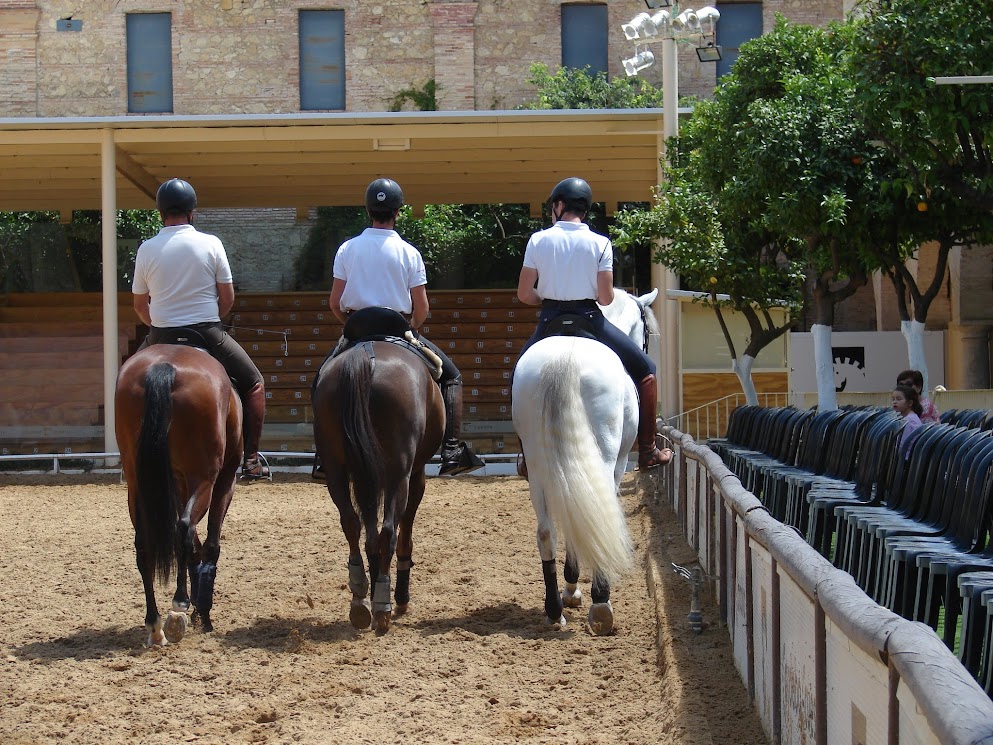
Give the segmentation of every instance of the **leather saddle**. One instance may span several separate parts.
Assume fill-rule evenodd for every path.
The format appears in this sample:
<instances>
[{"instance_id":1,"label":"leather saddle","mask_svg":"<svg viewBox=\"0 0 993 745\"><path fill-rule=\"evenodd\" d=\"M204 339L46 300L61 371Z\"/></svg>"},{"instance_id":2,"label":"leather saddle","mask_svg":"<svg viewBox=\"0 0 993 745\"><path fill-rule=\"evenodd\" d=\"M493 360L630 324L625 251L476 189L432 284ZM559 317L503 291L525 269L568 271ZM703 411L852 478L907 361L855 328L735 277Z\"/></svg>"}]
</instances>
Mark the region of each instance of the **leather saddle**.
<instances>
[{"instance_id":1,"label":"leather saddle","mask_svg":"<svg viewBox=\"0 0 993 745\"><path fill-rule=\"evenodd\" d=\"M428 348L422 344L418 343L406 318L401 314L389 308L377 307L369 307L351 313L344 327L342 339L328 358L332 359L346 350L361 343L375 341L382 341L406 348L415 353L430 369L436 381L441 375L441 360Z\"/></svg>"},{"instance_id":2,"label":"leather saddle","mask_svg":"<svg viewBox=\"0 0 993 745\"><path fill-rule=\"evenodd\" d=\"M585 315L568 313L557 317L546 326L540 338L542 339L554 336L566 336L587 338L597 341L592 324Z\"/></svg>"}]
</instances>

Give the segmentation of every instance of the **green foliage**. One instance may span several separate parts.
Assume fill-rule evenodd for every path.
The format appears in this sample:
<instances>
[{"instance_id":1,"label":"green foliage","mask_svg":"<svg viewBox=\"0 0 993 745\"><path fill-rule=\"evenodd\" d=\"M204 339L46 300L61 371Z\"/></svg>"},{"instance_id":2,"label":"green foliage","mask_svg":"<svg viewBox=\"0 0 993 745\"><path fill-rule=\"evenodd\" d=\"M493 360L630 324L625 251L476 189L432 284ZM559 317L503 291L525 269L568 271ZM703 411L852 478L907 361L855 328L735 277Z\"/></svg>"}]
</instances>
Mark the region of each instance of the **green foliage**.
<instances>
[{"instance_id":1,"label":"green foliage","mask_svg":"<svg viewBox=\"0 0 993 745\"><path fill-rule=\"evenodd\" d=\"M32 212L0 213L0 290L8 292L55 291L102 291L102 227L100 211L78 211L73 213L72 222L66 225L59 224L60 215L56 212ZM150 210L123 210L118 212L117 225L118 239L143 240L155 234L161 226L158 213ZM124 291L129 290L135 250L121 249L118 255L118 289Z\"/></svg>"},{"instance_id":2,"label":"green foliage","mask_svg":"<svg viewBox=\"0 0 993 745\"><path fill-rule=\"evenodd\" d=\"M298 291L330 291L332 280L333 257L339 245L346 240L357 235L370 224L364 209L360 207L318 207L317 218L296 260L296 278L293 290Z\"/></svg>"},{"instance_id":3,"label":"green foliage","mask_svg":"<svg viewBox=\"0 0 993 745\"><path fill-rule=\"evenodd\" d=\"M581 70L562 67L552 75L544 63L535 63L530 66L527 82L536 88L537 92L534 98L519 105L518 109L611 109L662 108L662 91L640 77L616 77L610 80L603 71L591 75L588 68Z\"/></svg>"},{"instance_id":4,"label":"green foliage","mask_svg":"<svg viewBox=\"0 0 993 745\"><path fill-rule=\"evenodd\" d=\"M407 240L420 249L428 271L429 287L447 286L481 288L501 288L516 287L524 250L531 233L540 227L540 223L530 218L528 205L428 205L421 219L414 219L407 209L401 214L397 229Z\"/></svg>"},{"instance_id":5,"label":"green foliage","mask_svg":"<svg viewBox=\"0 0 993 745\"><path fill-rule=\"evenodd\" d=\"M390 101L387 111L398 112L403 110L407 102L411 103L415 111L438 111L437 94L438 87L435 80L431 79L420 89L413 87L402 90Z\"/></svg>"},{"instance_id":6,"label":"green foliage","mask_svg":"<svg viewBox=\"0 0 993 745\"><path fill-rule=\"evenodd\" d=\"M398 218L396 230L406 240L419 249L425 261L429 289L444 286L482 288L515 287L526 241L538 224L529 218L528 206L523 205L428 205L422 218L414 218L409 207L404 207ZM330 290L334 254L344 241L361 233L370 223L363 208L336 207L318 209L317 219L298 258L295 290Z\"/></svg>"},{"instance_id":7,"label":"green foliage","mask_svg":"<svg viewBox=\"0 0 993 745\"><path fill-rule=\"evenodd\" d=\"M988 4L959 0L936 3L921 3L916 0L880 0L862 5L863 17L857 21L852 43L851 73L856 89L857 102L869 137L882 143L897 159L903 174L892 182L894 188L905 188L913 201L932 202L935 192L944 189L973 208L993 210L993 163L989 147L993 136L993 100L989 85L936 85L933 78L945 76L988 75L993 71L993 21Z\"/></svg>"}]
</instances>

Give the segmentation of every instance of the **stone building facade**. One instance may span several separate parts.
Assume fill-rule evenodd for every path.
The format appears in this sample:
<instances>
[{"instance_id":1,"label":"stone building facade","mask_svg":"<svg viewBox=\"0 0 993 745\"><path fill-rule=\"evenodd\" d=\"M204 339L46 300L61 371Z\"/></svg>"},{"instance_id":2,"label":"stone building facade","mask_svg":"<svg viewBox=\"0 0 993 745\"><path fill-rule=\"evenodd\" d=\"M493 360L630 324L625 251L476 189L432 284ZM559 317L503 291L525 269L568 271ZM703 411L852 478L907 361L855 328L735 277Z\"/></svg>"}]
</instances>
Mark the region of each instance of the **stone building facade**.
<instances>
[{"instance_id":1,"label":"stone building facade","mask_svg":"<svg viewBox=\"0 0 993 745\"><path fill-rule=\"evenodd\" d=\"M642 2L566 3L555 0L172 0L3 0L0 4L0 117L62 117L127 115L126 16L136 13L171 13L174 113L179 115L292 113L299 111L299 11L304 10L339 10L344 12L345 111L384 111L398 93L436 80L440 110L511 109L534 94L526 82L530 64L541 61L554 71L562 62L561 17L562 5L606 5L609 24L607 39L608 74L623 75L621 61L632 49L620 26L646 7ZM819 24L843 18L843 0L767 0L762 4L763 28L770 29L778 12L798 22ZM691 45L681 48L680 93L705 96L714 88L714 65L699 64ZM652 83L661 84L659 65L643 73ZM58 22L74 20L73 31Z\"/></svg>"},{"instance_id":2,"label":"stone building facade","mask_svg":"<svg viewBox=\"0 0 993 745\"><path fill-rule=\"evenodd\" d=\"M300 11L333 10L344 12L344 111L352 112L386 111L397 94L435 82L440 110L513 109L535 93L527 82L530 64L540 62L555 70L562 64L562 15L564 5L606 6L608 74L623 75L621 61L634 47L624 36L620 26L646 7L640 0L593 3L549 0L86 0L0 0L0 117L99 117L128 115L126 16L137 13L171 13L172 113L179 115L300 113ZM200 224L231 246L233 268L248 290L287 290L293 252L305 239L308 223L291 212L266 214L264 231L227 212L215 214L205 211ZM950 272L960 284L948 283L932 311L927 328L948 329L976 349L989 333L989 294L993 279L991 251L986 248L963 252L954 258ZM899 328L891 286L883 280L880 304L871 285L839 307L836 328L843 331ZM797 22L820 24L842 19L854 0L765 0L761 5L763 31L771 29L777 13ZM692 46L680 46L679 94L707 96L716 84L715 66L698 62ZM661 85L660 64L640 73L655 85ZM989 354L982 376L989 380Z\"/></svg>"}]
</instances>

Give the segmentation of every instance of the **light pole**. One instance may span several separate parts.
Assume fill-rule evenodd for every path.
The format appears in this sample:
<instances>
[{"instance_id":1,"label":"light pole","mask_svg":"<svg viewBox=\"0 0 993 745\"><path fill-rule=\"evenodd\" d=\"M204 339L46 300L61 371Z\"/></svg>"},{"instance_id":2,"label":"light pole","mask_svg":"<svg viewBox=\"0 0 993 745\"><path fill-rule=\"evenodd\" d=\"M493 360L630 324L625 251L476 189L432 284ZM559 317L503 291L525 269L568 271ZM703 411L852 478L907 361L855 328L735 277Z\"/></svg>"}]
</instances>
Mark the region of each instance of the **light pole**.
<instances>
[{"instance_id":1,"label":"light pole","mask_svg":"<svg viewBox=\"0 0 993 745\"><path fill-rule=\"evenodd\" d=\"M701 62L721 60L721 49L716 44L716 28L720 15L718 9L708 6L696 11L690 9L680 10L679 0L644 0L651 14L642 11L621 27L627 40L637 41L633 56L622 61L626 74L632 76L652 65L656 59L648 45L656 41L661 41L663 96L663 127L661 147L662 156L669 165L667 140L678 134L678 42L695 44L698 57ZM661 290L662 300L654 309L663 336L663 368L659 387L663 417L667 420L679 413L679 342L678 301L669 297L669 290L679 290L677 275L664 265L653 262L651 266L651 284ZM660 164L657 181L661 183L663 174Z\"/></svg>"}]
</instances>

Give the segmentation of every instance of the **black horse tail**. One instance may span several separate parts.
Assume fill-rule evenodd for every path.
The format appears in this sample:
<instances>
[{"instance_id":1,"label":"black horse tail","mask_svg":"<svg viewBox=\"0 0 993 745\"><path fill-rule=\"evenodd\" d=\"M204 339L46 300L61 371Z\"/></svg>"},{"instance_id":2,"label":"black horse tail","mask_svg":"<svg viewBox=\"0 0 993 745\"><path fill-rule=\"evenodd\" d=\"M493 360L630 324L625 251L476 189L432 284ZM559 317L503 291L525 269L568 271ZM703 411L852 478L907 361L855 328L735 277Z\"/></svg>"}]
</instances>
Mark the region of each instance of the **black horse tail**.
<instances>
[{"instance_id":1,"label":"black horse tail","mask_svg":"<svg viewBox=\"0 0 993 745\"><path fill-rule=\"evenodd\" d=\"M376 525L383 489L380 468L383 461L383 451L374 431L370 411L370 399L372 379L372 365L368 355L359 350L340 356L340 377L343 393L339 400L344 437L344 449L351 476L355 500L365 525Z\"/></svg>"},{"instance_id":2,"label":"black horse tail","mask_svg":"<svg viewBox=\"0 0 993 745\"><path fill-rule=\"evenodd\" d=\"M178 498L171 462L168 436L172 418L172 390L176 375L176 369L169 363L161 362L151 366L146 373L144 409L138 440L137 460L136 539L143 545L145 554L162 583L167 581L176 562Z\"/></svg>"}]
</instances>

